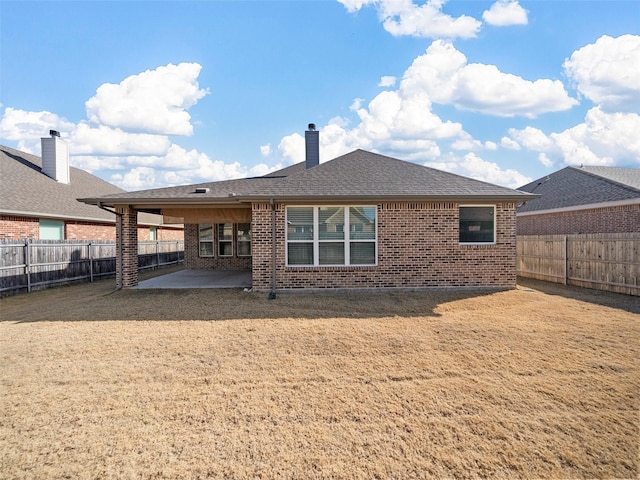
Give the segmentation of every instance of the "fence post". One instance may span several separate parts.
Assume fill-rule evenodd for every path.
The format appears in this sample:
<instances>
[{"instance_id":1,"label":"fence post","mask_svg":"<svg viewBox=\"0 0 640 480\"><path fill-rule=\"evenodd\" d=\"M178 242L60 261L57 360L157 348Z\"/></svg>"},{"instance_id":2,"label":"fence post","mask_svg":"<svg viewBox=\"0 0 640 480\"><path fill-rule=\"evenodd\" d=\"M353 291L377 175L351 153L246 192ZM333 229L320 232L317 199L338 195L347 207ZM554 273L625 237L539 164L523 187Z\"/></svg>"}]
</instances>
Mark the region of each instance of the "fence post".
<instances>
[{"instance_id":1,"label":"fence post","mask_svg":"<svg viewBox=\"0 0 640 480\"><path fill-rule=\"evenodd\" d=\"M90 282L93 282L93 266L92 247L92 243L93 242L89 241L88 246L88 254L90 269Z\"/></svg>"},{"instance_id":2,"label":"fence post","mask_svg":"<svg viewBox=\"0 0 640 480\"><path fill-rule=\"evenodd\" d=\"M563 244L564 256L564 285L568 284L569 271L568 270L568 237L566 234L563 239L564 245Z\"/></svg>"},{"instance_id":3,"label":"fence post","mask_svg":"<svg viewBox=\"0 0 640 480\"><path fill-rule=\"evenodd\" d=\"M159 241L156 240L155 244L156 254L156 265L155 269L158 269L160 265L160 261L159 246Z\"/></svg>"},{"instance_id":4,"label":"fence post","mask_svg":"<svg viewBox=\"0 0 640 480\"><path fill-rule=\"evenodd\" d=\"M31 253L30 248L30 239L27 238L25 241L25 267L27 278L27 286L28 292L31 292L31 276L30 272L31 268L30 253Z\"/></svg>"}]
</instances>

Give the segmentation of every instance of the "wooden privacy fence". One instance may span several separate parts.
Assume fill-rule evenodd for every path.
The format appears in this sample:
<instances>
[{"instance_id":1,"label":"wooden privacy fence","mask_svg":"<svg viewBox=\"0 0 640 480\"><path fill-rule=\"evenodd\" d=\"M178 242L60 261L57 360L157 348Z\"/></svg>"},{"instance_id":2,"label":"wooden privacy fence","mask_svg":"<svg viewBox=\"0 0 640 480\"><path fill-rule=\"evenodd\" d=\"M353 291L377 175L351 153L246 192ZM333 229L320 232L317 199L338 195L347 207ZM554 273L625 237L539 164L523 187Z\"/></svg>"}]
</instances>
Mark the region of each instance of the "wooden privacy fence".
<instances>
[{"instance_id":1,"label":"wooden privacy fence","mask_svg":"<svg viewBox=\"0 0 640 480\"><path fill-rule=\"evenodd\" d=\"M80 280L93 281L102 277L115 274L116 268L116 241L58 241L36 240L0 240L0 293L24 290L29 291L58 283ZM154 268L165 265L182 263L184 259L184 241L142 241L138 243L138 264L140 270Z\"/></svg>"},{"instance_id":2,"label":"wooden privacy fence","mask_svg":"<svg viewBox=\"0 0 640 480\"><path fill-rule=\"evenodd\" d=\"M630 233L585 234L567 235L529 235L517 237L517 274L521 276L559 283L640 296L640 232Z\"/></svg>"}]
</instances>

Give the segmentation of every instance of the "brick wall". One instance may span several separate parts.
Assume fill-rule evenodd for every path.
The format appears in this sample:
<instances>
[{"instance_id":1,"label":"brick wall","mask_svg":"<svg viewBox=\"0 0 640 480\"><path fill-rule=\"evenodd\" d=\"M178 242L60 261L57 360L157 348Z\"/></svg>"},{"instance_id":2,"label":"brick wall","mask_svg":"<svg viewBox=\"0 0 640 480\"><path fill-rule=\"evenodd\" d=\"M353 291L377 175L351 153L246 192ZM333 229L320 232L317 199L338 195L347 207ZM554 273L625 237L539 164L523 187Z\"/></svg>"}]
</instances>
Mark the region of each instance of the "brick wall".
<instances>
[{"instance_id":1,"label":"brick wall","mask_svg":"<svg viewBox=\"0 0 640 480\"><path fill-rule=\"evenodd\" d=\"M252 261L252 257L241 257L237 256L236 242L237 236L237 232L234 227L234 255L230 257L221 257L216 255L212 257L200 257L199 252L199 233L197 224L185 224L184 234L185 242L185 268L190 269L206 269L229 270L251 270ZM217 247L217 229L214 227L214 251Z\"/></svg>"},{"instance_id":2,"label":"brick wall","mask_svg":"<svg viewBox=\"0 0 640 480\"><path fill-rule=\"evenodd\" d=\"M517 216L517 235L539 235L562 234L595 233L627 233L640 231L640 204L594 209L535 215Z\"/></svg>"},{"instance_id":3,"label":"brick wall","mask_svg":"<svg viewBox=\"0 0 640 480\"><path fill-rule=\"evenodd\" d=\"M138 260L137 235L138 231L137 224L137 214L136 210L130 207L118 207L117 212L121 215L116 215L116 232L117 236L116 261L116 284L117 288L124 288L133 287L138 284Z\"/></svg>"},{"instance_id":4,"label":"brick wall","mask_svg":"<svg viewBox=\"0 0 640 480\"><path fill-rule=\"evenodd\" d=\"M378 218L378 265L362 267L285 267L285 205L276 205L276 265L277 289L382 288L464 287L480 286L514 287L516 281L515 204L509 203L496 205L496 221L497 241L495 245L459 245L458 213L459 203L400 203L382 203L377 206ZM271 258L271 206L267 204L254 204L252 229L253 241L253 289L260 291L270 290L272 281Z\"/></svg>"},{"instance_id":5,"label":"brick wall","mask_svg":"<svg viewBox=\"0 0 640 480\"><path fill-rule=\"evenodd\" d=\"M116 236L116 231L115 224L98 224L86 222L66 221L65 224L65 239L72 240L114 240Z\"/></svg>"},{"instance_id":6,"label":"brick wall","mask_svg":"<svg viewBox=\"0 0 640 480\"><path fill-rule=\"evenodd\" d=\"M65 240L116 240L116 228L115 223L111 224L104 224L67 220L65 223ZM11 239L39 239L39 218L4 215L0 217L0 238ZM183 228L157 227L157 240L183 240L184 235ZM149 240L150 234L148 226L138 226L138 237L140 241Z\"/></svg>"},{"instance_id":7,"label":"brick wall","mask_svg":"<svg viewBox=\"0 0 640 480\"><path fill-rule=\"evenodd\" d=\"M2 215L0 218L0 238L5 239L39 239L39 219L28 217Z\"/></svg>"}]
</instances>

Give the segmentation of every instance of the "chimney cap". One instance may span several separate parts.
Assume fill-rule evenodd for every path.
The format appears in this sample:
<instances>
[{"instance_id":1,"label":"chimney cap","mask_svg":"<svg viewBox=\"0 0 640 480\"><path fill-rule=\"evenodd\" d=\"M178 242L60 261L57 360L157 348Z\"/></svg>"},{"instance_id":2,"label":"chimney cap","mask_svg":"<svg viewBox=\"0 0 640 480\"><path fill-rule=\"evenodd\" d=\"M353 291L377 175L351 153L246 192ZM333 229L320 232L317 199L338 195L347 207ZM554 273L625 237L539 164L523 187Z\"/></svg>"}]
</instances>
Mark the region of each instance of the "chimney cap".
<instances>
[{"instance_id":1,"label":"chimney cap","mask_svg":"<svg viewBox=\"0 0 640 480\"><path fill-rule=\"evenodd\" d=\"M54 130L49 130L49 134L53 137L59 137L61 136L59 131Z\"/></svg>"},{"instance_id":2,"label":"chimney cap","mask_svg":"<svg viewBox=\"0 0 640 480\"><path fill-rule=\"evenodd\" d=\"M316 129L316 125L313 123L309 123L308 126L308 130L311 131L315 131Z\"/></svg>"}]
</instances>

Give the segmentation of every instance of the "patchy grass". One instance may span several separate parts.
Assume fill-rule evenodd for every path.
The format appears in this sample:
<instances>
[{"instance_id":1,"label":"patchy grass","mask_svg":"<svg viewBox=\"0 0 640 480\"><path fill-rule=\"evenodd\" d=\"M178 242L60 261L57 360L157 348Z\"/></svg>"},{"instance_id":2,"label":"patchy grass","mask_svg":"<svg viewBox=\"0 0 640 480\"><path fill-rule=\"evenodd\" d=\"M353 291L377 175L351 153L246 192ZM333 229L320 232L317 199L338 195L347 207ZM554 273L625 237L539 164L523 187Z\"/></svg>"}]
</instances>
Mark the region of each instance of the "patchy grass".
<instances>
[{"instance_id":1,"label":"patchy grass","mask_svg":"<svg viewBox=\"0 0 640 480\"><path fill-rule=\"evenodd\" d=\"M640 430L640 319L636 298L531 282L506 292L429 292L365 294L279 295L276 300L235 290L113 291L113 280L18 295L0 300L0 470L2 478L418 478L422 477L561 478L639 478Z\"/></svg>"}]
</instances>

